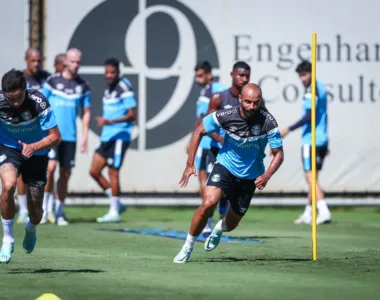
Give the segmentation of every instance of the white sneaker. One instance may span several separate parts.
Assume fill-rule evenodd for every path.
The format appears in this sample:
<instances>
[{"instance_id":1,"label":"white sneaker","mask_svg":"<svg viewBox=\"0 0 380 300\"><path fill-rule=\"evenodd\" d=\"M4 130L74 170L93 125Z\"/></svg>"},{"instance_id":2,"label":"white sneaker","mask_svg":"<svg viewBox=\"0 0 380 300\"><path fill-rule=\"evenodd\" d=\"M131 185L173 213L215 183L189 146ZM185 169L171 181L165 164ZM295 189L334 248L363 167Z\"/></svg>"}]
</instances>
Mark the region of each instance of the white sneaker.
<instances>
[{"instance_id":1,"label":"white sneaker","mask_svg":"<svg viewBox=\"0 0 380 300\"><path fill-rule=\"evenodd\" d=\"M303 214L293 222L295 223L293 224L311 224L312 222L312 217L308 215L304 214Z\"/></svg>"},{"instance_id":2,"label":"white sneaker","mask_svg":"<svg viewBox=\"0 0 380 300\"><path fill-rule=\"evenodd\" d=\"M321 213L318 214L317 219L316 221L317 225L329 223L331 223L331 214L328 210L327 212Z\"/></svg>"},{"instance_id":3,"label":"white sneaker","mask_svg":"<svg viewBox=\"0 0 380 300\"><path fill-rule=\"evenodd\" d=\"M46 224L48 221L48 214L44 212L41 220L39 224L42 225L42 224Z\"/></svg>"},{"instance_id":4,"label":"white sneaker","mask_svg":"<svg viewBox=\"0 0 380 300\"><path fill-rule=\"evenodd\" d=\"M58 217L56 221L57 225L60 226L65 226L69 225L68 221L64 219L66 218L62 217Z\"/></svg>"},{"instance_id":5,"label":"white sneaker","mask_svg":"<svg viewBox=\"0 0 380 300\"><path fill-rule=\"evenodd\" d=\"M174 259L173 262L176 263L181 264L185 263L189 260L191 253L193 250L193 248L188 248L184 246L183 247L181 250Z\"/></svg>"}]
</instances>

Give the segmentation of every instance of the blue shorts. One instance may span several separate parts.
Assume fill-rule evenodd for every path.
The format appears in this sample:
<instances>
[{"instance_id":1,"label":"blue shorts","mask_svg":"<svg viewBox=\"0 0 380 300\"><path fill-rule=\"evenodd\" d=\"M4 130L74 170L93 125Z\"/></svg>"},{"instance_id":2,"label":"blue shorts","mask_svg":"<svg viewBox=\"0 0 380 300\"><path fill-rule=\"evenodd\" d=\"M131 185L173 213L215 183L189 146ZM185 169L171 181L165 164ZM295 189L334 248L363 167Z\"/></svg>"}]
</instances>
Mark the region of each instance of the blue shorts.
<instances>
[{"instance_id":1,"label":"blue shorts","mask_svg":"<svg viewBox=\"0 0 380 300\"><path fill-rule=\"evenodd\" d=\"M311 145L304 145L303 144L301 153L302 157L303 167L304 171L307 172L311 171L312 167L311 152ZM322 168L324 161L325 158L328 153L328 147L327 145L325 146L317 146L316 149L316 168L319 172Z\"/></svg>"}]
</instances>

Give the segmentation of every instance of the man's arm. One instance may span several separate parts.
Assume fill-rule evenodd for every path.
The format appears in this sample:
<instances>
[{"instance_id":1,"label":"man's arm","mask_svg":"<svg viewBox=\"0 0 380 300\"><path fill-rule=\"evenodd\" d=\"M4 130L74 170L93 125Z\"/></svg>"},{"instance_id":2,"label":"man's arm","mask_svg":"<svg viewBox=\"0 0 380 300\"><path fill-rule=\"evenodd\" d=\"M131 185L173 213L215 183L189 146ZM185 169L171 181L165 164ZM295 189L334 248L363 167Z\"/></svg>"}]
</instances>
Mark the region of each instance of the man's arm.
<instances>
[{"instance_id":1,"label":"man's arm","mask_svg":"<svg viewBox=\"0 0 380 300\"><path fill-rule=\"evenodd\" d=\"M195 155L202 137L203 136L207 134L207 133L203 124L204 123L200 123L193 133L190 141L188 154L187 165L188 166L194 166Z\"/></svg>"},{"instance_id":2,"label":"man's arm","mask_svg":"<svg viewBox=\"0 0 380 300\"><path fill-rule=\"evenodd\" d=\"M136 120L136 108L131 108L133 109L129 109L126 115L121 118L112 120L109 120L105 119L105 125L109 125L117 123L121 123L129 121L133 121Z\"/></svg>"},{"instance_id":3,"label":"man's arm","mask_svg":"<svg viewBox=\"0 0 380 300\"><path fill-rule=\"evenodd\" d=\"M271 149L271 152L273 156L272 160L268 168L264 174L268 179L269 180L275 173L279 168L283 162L284 158L283 146L282 148L282 146L278 148Z\"/></svg>"},{"instance_id":4,"label":"man's arm","mask_svg":"<svg viewBox=\"0 0 380 300\"><path fill-rule=\"evenodd\" d=\"M221 94L217 93L211 96L209 105L208 110L206 114L206 116L220 109L220 95Z\"/></svg>"},{"instance_id":5,"label":"man's arm","mask_svg":"<svg viewBox=\"0 0 380 300\"><path fill-rule=\"evenodd\" d=\"M85 108L83 109L82 126L82 130L83 138L87 140L88 138L89 128L91 116L91 112L90 108Z\"/></svg>"},{"instance_id":6,"label":"man's arm","mask_svg":"<svg viewBox=\"0 0 380 300\"><path fill-rule=\"evenodd\" d=\"M31 144L33 146L34 150L34 151L38 151L48 149L53 147L57 145L61 142L61 135L57 125L47 131L48 135L39 141Z\"/></svg>"},{"instance_id":7,"label":"man's arm","mask_svg":"<svg viewBox=\"0 0 380 300\"><path fill-rule=\"evenodd\" d=\"M291 126L288 127L289 131L292 131L297 129L305 124L310 123L311 119L311 111L309 108L306 112L306 114L298 121Z\"/></svg>"}]
</instances>

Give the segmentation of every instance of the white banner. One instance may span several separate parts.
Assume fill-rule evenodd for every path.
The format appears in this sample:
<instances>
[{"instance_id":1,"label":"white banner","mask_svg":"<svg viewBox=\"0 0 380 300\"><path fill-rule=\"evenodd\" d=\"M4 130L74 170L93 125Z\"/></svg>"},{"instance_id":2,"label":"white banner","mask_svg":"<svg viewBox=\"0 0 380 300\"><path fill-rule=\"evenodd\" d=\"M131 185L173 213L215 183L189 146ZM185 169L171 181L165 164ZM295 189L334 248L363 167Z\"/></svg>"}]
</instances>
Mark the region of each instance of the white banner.
<instances>
[{"instance_id":1,"label":"white banner","mask_svg":"<svg viewBox=\"0 0 380 300\"><path fill-rule=\"evenodd\" d=\"M123 192L175 192L180 191L178 183L186 161L185 147L194 124L195 104L199 90L193 81L193 70L197 61L207 59L212 63L221 82L227 85L231 84L230 73L233 63L238 60L246 60L252 67L251 81L260 83L269 109L282 127L289 126L301 117L303 89L294 69L301 59L311 59L311 33L317 31L318 45L317 78L326 84L329 92L329 116L330 154L326 159L321 178L322 186L329 192L352 191L380 191L380 138L377 131L380 127L380 83L379 78L380 40L378 35L380 2L365 0L321 0L317 2L294 0L283 1L219 0L154 1L144 0L112 1L89 0L77 1L73 0L59 1L49 0L47 4L46 43L47 68L52 71L54 56L70 47L79 47L83 52L83 66L80 72L90 83L93 93L94 116L101 114L101 94L104 88L103 61L113 55L123 62L123 74L132 81L138 98L138 125L135 129L135 145L129 150L121 172L121 184ZM297 192L306 190L301 161L301 134L299 129L284 140L285 162L264 191L270 192ZM98 142L99 128L92 122L90 138L90 152L87 156L77 152L77 164L70 182L70 191L101 191L88 175L93 152ZM198 187L197 179L193 178L189 187L182 191L195 191ZM270 156L264 160L269 164Z\"/></svg>"}]
</instances>

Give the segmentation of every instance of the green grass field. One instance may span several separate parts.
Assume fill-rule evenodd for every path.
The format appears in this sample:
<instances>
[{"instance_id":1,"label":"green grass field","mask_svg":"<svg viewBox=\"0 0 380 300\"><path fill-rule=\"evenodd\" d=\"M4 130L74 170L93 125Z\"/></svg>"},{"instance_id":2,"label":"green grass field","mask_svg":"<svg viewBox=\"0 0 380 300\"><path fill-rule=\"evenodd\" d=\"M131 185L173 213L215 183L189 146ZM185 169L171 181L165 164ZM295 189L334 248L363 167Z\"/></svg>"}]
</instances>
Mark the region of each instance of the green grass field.
<instances>
[{"instance_id":1,"label":"green grass field","mask_svg":"<svg viewBox=\"0 0 380 300\"><path fill-rule=\"evenodd\" d=\"M171 262L181 247L184 240L127 233L99 231L100 228L160 228L187 231L193 209L132 208L123 216L123 223L108 225L95 224L93 220L107 210L103 208L68 208L67 213L74 223L67 227L58 227L54 225L43 225L38 228L38 242L34 253L27 255L22 252L23 225L15 225L16 247L12 262L8 265L0 265L0 299L35 299L43 293L54 293L62 299L252 299L367 299L380 299L380 210L371 208L337 210L333 211L334 223L318 227L318 262L311 261L311 226L296 226L291 223L301 210L267 209L251 208L240 226L232 235L254 236L262 240L263 244L220 244L216 250L210 253L204 252L202 243L197 243L189 264L177 265Z\"/></svg>"}]
</instances>

